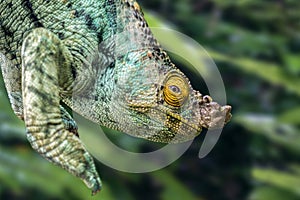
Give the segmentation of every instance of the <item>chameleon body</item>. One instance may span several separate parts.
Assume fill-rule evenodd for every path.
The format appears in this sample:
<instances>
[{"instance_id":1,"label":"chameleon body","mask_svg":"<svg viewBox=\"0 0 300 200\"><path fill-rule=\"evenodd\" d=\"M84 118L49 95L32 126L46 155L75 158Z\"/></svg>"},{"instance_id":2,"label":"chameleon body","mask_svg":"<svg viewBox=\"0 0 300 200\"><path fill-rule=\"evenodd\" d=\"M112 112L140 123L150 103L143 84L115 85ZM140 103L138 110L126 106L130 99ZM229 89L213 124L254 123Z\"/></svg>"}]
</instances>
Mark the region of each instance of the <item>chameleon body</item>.
<instances>
[{"instance_id":1,"label":"chameleon body","mask_svg":"<svg viewBox=\"0 0 300 200\"><path fill-rule=\"evenodd\" d=\"M11 105L16 115L25 122L29 142L36 151L51 162L65 169L69 172L82 179L94 194L101 189L101 182L92 158L85 148L78 136L76 123L60 103L63 102L75 111L89 119L102 125L139 137L158 142L173 143L182 142L193 139L203 128L221 128L230 118L231 106L221 106L208 96L204 96L192 88L188 80L182 72L178 70L153 36L143 16L140 6L133 0L1 0L0 5L0 50L2 62L1 68Z\"/></svg>"}]
</instances>

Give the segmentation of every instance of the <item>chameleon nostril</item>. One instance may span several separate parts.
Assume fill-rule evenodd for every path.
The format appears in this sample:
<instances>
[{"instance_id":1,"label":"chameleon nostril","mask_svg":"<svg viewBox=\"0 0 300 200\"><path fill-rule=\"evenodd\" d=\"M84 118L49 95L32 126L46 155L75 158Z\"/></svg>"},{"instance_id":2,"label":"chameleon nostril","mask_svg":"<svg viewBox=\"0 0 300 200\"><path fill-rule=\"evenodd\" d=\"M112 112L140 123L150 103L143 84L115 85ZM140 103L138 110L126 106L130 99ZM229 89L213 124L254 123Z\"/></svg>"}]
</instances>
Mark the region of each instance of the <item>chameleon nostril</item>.
<instances>
[{"instance_id":1,"label":"chameleon nostril","mask_svg":"<svg viewBox=\"0 0 300 200\"><path fill-rule=\"evenodd\" d=\"M212 98L210 96L206 95L203 97L204 102L207 103L211 103L212 102Z\"/></svg>"}]
</instances>

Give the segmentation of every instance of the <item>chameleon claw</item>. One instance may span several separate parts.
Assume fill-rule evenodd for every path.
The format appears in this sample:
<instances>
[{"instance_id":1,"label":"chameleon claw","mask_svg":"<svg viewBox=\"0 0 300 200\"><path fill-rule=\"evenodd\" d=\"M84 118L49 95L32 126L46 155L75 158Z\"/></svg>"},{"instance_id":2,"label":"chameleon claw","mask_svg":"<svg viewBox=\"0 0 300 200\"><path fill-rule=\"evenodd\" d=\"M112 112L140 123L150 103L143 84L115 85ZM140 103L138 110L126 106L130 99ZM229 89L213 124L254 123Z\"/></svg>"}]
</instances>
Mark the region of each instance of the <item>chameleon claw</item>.
<instances>
[{"instance_id":1,"label":"chameleon claw","mask_svg":"<svg viewBox=\"0 0 300 200\"><path fill-rule=\"evenodd\" d=\"M92 196L94 196L99 192L101 191L101 188L97 188L99 189L92 190Z\"/></svg>"}]
</instances>

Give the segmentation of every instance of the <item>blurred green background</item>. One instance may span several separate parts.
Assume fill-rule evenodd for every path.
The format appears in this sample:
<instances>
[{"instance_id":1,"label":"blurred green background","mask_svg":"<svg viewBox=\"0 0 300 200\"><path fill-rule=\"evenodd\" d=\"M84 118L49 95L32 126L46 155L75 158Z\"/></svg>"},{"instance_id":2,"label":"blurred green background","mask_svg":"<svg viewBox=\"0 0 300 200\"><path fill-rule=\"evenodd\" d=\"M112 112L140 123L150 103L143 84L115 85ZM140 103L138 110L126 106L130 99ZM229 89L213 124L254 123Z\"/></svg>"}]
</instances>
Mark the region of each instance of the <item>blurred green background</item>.
<instances>
[{"instance_id":1,"label":"blurred green background","mask_svg":"<svg viewBox=\"0 0 300 200\"><path fill-rule=\"evenodd\" d=\"M145 0L139 0L150 25L171 27L193 38L206 49L217 65L222 75L226 89L228 102L233 108L233 118L225 128L217 144L207 157L199 159L198 154L205 132L196 138L189 150L178 160L171 165L159 171L143 174L132 174L117 171L97 162L97 168L103 180L104 188L98 195L91 197L90 192L81 181L43 159L31 149L25 137L25 129L23 123L14 116L9 105L2 78L0 82L0 199L72 199L135 200L133 199L170 200L182 199L189 200L295 200L300 199L300 65L300 5L299 0ZM114 141L137 151L146 151L154 145L146 141L141 141L112 131L111 136ZM193 85L203 93L207 93L207 88L194 73L175 56L174 61L190 78ZM177 41L178 49L184 46L183 41ZM81 134L88 131L88 127L82 127ZM180 56L184 58L184 50Z\"/></svg>"}]
</instances>

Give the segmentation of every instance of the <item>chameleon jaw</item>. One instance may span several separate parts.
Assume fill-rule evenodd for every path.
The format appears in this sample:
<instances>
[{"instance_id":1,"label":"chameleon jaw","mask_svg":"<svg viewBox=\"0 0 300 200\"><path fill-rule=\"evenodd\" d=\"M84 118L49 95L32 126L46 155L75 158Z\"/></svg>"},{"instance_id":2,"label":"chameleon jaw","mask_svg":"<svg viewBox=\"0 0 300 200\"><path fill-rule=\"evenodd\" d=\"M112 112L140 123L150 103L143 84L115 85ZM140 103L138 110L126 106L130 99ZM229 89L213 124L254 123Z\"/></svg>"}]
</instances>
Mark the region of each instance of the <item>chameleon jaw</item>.
<instances>
[{"instance_id":1,"label":"chameleon jaw","mask_svg":"<svg viewBox=\"0 0 300 200\"><path fill-rule=\"evenodd\" d=\"M168 143L178 143L188 141L194 139L198 135L199 135L203 128L211 129L215 129L222 128L230 120L231 116L231 106L221 106L217 103L212 101L212 100L209 96L205 96L198 99L199 107L195 108L193 117L187 118L178 113L173 109L169 108L164 105L160 104L146 104L140 105L136 104L129 106L132 111L136 112L135 117L141 122L146 124L150 123L143 120L150 120L154 122L152 123L157 125L156 131L152 132L148 129L148 136L142 137L149 140L157 142ZM144 117L141 115L145 115Z\"/></svg>"}]
</instances>

